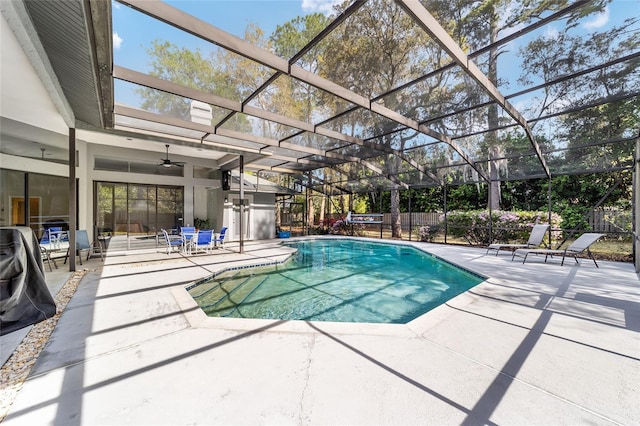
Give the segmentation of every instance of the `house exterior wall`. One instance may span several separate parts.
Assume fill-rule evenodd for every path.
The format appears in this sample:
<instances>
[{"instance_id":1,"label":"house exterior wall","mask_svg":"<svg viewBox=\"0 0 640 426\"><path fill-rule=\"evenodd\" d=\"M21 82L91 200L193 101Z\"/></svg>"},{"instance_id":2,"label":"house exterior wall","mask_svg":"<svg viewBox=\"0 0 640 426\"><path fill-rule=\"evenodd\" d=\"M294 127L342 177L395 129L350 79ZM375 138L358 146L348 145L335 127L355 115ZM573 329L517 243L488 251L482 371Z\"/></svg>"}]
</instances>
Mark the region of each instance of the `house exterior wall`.
<instances>
[{"instance_id":1,"label":"house exterior wall","mask_svg":"<svg viewBox=\"0 0 640 426\"><path fill-rule=\"evenodd\" d=\"M245 215L248 216L249 224L244 230L246 240L253 240L270 239L275 238L275 194L269 193L257 193L253 192L244 194L248 204L245 207ZM226 226L229 228L227 232L227 239L231 241L237 241L239 238L239 206L234 204L234 200L239 199L240 194L236 191L219 191L218 196L219 211L221 211L223 223L221 226Z\"/></svg>"},{"instance_id":2,"label":"house exterior wall","mask_svg":"<svg viewBox=\"0 0 640 426\"><path fill-rule=\"evenodd\" d=\"M253 203L250 207L254 213L252 222L253 226L253 233L252 238L258 240L275 238L275 229L276 225L275 216L275 194L256 193L254 198Z\"/></svg>"},{"instance_id":3,"label":"house exterior wall","mask_svg":"<svg viewBox=\"0 0 640 426\"><path fill-rule=\"evenodd\" d=\"M233 207L231 203L224 205L224 198L230 194L221 190L219 180L194 178L193 166L211 167L211 161L200 158L188 158L172 155L174 161L185 161L184 177L166 176L94 170L95 158L99 156L137 161L160 160L161 154L126 147L128 140L100 140L104 135L77 128L76 135L78 194L78 228L88 230L89 238L93 238L94 208L94 181L181 186L184 190L184 211L183 224L194 224L194 217L209 217L216 232L223 226L233 227ZM0 14L0 40L3 59L0 63L0 73L2 92L0 108L2 117L19 123L37 133L47 131L47 143L64 150L69 146L69 129L48 92L47 86L43 84L32 64L31 59L23 50L18 40L6 21L4 15ZM275 225L275 196L271 194L252 194L254 201L248 206L250 238L273 238ZM69 166L52 162L0 153L0 168L65 177L69 176ZM0 126L0 143L8 138L28 145L37 141L30 139L27 133L16 135L5 134ZM206 197L204 201L197 197ZM199 209L195 212L194 205Z\"/></svg>"},{"instance_id":4,"label":"house exterior wall","mask_svg":"<svg viewBox=\"0 0 640 426\"><path fill-rule=\"evenodd\" d=\"M0 63L0 85L2 92L0 99L0 110L3 117L29 124L44 129L64 135L68 135L68 127L50 97L44 85L39 78L28 57L23 50L14 33L7 22L3 14L0 14L0 49L2 53L2 59Z\"/></svg>"}]
</instances>

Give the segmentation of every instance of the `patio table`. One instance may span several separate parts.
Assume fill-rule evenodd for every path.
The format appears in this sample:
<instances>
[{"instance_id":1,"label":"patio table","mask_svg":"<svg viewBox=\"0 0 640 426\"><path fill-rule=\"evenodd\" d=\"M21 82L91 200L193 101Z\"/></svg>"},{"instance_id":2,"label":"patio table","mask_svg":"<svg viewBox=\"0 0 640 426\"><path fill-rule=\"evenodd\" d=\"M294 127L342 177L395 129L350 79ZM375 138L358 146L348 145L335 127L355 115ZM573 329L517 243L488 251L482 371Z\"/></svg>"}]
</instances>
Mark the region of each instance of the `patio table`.
<instances>
[{"instance_id":1,"label":"patio table","mask_svg":"<svg viewBox=\"0 0 640 426\"><path fill-rule=\"evenodd\" d=\"M194 232L185 232L181 233L183 241L182 250L183 253L189 255L191 254L191 241L195 238L196 241L197 239L198 232L196 231Z\"/></svg>"}]
</instances>

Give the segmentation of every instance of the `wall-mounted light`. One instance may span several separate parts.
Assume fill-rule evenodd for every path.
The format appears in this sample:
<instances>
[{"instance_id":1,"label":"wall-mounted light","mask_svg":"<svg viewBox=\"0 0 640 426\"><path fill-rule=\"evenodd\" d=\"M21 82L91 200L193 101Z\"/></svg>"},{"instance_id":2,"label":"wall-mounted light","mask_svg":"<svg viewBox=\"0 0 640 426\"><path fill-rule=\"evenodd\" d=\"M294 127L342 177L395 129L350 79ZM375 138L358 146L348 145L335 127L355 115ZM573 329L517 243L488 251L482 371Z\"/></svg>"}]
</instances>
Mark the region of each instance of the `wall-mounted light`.
<instances>
[{"instance_id":1,"label":"wall-mounted light","mask_svg":"<svg viewBox=\"0 0 640 426\"><path fill-rule=\"evenodd\" d=\"M228 200L225 196L224 201L225 204L228 203Z\"/></svg>"}]
</instances>

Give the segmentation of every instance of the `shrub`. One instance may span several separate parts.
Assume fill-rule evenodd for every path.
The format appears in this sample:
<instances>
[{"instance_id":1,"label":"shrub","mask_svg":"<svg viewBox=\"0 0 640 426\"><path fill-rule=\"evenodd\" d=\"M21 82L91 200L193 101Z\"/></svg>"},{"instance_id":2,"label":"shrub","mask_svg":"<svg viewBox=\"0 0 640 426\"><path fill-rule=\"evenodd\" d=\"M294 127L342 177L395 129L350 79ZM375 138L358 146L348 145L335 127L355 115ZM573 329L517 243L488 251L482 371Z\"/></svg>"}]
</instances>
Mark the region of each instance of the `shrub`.
<instances>
[{"instance_id":1,"label":"shrub","mask_svg":"<svg viewBox=\"0 0 640 426\"><path fill-rule=\"evenodd\" d=\"M435 237L440 230L441 226L439 225L424 225L420 227L419 226L418 230L420 241L429 242L433 241Z\"/></svg>"},{"instance_id":2,"label":"shrub","mask_svg":"<svg viewBox=\"0 0 640 426\"><path fill-rule=\"evenodd\" d=\"M347 235L349 232L348 226L345 221L341 220L335 220L331 225L331 229L330 227L329 233L334 234Z\"/></svg>"},{"instance_id":3,"label":"shrub","mask_svg":"<svg viewBox=\"0 0 640 426\"><path fill-rule=\"evenodd\" d=\"M211 229L210 222L208 218L206 219L201 219L196 217L195 219L194 217L194 226L198 229L206 230Z\"/></svg>"},{"instance_id":4,"label":"shrub","mask_svg":"<svg viewBox=\"0 0 640 426\"><path fill-rule=\"evenodd\" d=\"M309 232L310 235L325 235L330 233L330 229L320 226L316 227L310 227Z\"/></svg>"},{"instance_id":5,"label":"shrub","mask_svg":"<svg viewBox=\"0 0 640 426\"><path fill-rule=\"evenodd\" d=\"M332 234L343 235L350 235L353 233L354 236L365 236L365 226L362 224L348 224L342 220L338 220L333 223L328 233Z\"/></svg>"},{"instance_id":6,"label":"shrub","mask_svg":"<svg viewBox=\"0 0 640 426\"><path fill-rule=\"evenodd\" d=\"M526 242L535 223L548 223L548 213L539 211L518 211L514 212L502 211L493 211L490 218L487 210L479 211L455 211L447 213L448 234L454 237L462 238L472 245L485 245L491 242L489 224L493 231L493 240L507 242L511 241ZM558 229L563 219L558 214L552 213L551 220L551 229ZM552 239L561 239L561 231L552 231Z\"/></svg>"}]
</instances>

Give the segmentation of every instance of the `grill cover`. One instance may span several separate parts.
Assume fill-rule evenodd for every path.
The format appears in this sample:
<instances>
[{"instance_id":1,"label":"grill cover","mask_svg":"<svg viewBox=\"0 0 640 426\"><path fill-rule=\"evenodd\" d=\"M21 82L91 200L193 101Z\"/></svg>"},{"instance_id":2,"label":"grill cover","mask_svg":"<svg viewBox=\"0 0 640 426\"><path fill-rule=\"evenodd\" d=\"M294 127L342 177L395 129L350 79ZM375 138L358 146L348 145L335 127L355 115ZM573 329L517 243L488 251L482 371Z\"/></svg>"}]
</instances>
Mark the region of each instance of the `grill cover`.
<instances>
[{"instance_id":1,"label":"grill cover","mask_svg":"<svg viewBox=\"0 0 640 426\"><path fill-rule=\"evenodd\" d=\"M56 305L46 283L42 258L38 240L30 227L2 227L0 231L0 334L3 335L52 317L56 314Z\"/></svg>"}]
</instances>

